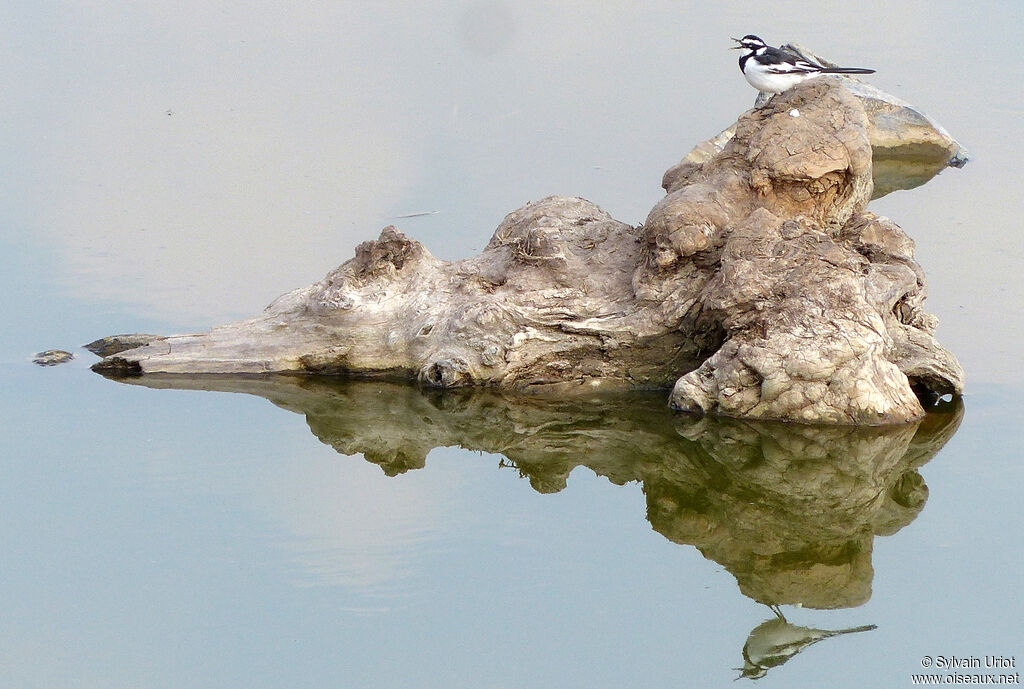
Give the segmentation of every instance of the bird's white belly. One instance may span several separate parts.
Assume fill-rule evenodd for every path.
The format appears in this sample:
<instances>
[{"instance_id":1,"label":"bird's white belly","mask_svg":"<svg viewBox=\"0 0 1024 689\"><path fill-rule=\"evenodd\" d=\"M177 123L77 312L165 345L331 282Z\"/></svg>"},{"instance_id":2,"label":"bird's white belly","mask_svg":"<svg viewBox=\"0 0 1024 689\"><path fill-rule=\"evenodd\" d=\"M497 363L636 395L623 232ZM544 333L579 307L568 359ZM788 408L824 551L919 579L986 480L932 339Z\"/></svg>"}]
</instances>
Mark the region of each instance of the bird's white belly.
<instances>
[{"instance_id":1,"label":"bird's white belly","mask_svg":"<svg viewBox=\"0 0 1024 689\"><path fill-rule=\"evenodd\" d=\"M749 83L758 90L773 93L780 93L809 78L812 78L818 74L794 73L777 74L754 69L749 69L743 74Z\"/></svg>"}]
</instances>

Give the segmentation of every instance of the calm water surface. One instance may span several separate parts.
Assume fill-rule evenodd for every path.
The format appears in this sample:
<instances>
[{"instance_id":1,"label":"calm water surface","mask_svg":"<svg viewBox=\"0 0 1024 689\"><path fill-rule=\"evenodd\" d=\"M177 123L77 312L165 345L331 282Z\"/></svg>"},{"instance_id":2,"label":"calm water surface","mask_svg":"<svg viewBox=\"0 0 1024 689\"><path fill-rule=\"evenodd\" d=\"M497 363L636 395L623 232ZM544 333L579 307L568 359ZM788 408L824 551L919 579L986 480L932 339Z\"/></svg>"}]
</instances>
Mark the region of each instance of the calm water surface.
<instances>
[{"instance_id":1,"label":"calm water surface","mask_svg":"<svg viewBox=\"0 0 1024 689\"><path fill-rule=\"evenodd\" d=\"M1024 263L1018 174L1024 107L1018 37L1024 29L1024 4L909 3L871 2L811 9L804 3L632 4L453 2L440 7L387 3L12 3L1 26L0 227L5 324L0 352L0 687L731 687L748 657L773 639L874 625L875 629L822 639L756 680L775 687L910 687L924 656L1008 656L1024 662L1024 606L1021 602L1022 527L1021 272ZM795 39L841 62L874 67L873 84L924 107L975 155L969 166L873 203L916 239L942 341L968 370L964 404L942 406L920 425L884 431L812 430L681 418L648 395L581 404L528 402L486 395L424 395L413 388L320 381L243 379L110 381L88 372L89 354L51 370L31 366L30 354L118 332L182 332L253 314L280 293L317 279L392 222L444 260L480 250L506 212L549 194L584 195L626 222L640 222L660 196L660 175L695 143L726 127L753 101L726 40L752 31L775 43Z\"/></svg>"}]
</instances>

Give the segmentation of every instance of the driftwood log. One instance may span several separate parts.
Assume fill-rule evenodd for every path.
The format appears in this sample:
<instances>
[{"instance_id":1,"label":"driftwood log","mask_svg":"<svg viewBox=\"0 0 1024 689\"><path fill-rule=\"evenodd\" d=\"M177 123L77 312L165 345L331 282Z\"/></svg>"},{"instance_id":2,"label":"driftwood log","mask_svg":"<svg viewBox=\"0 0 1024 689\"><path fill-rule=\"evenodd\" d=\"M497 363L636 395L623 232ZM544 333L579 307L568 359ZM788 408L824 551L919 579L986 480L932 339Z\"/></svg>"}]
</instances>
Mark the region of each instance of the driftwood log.
<instances>
[{"instance_id":1,"label":"driftwood log","mask_svg":"<svg viewBox=\"0 0 1024 689\"><path fill-rule=\"evenodd\" d=\"M595 205L580 198L550 197L508 214L481 255L459 261L443 262L392 226L357 248L356 255L317 283L279 297L259 317L198 334L153 338L141 346L107 355L95 370L118 374L295 372L412 378L435 387L490 386L507 390L570 394L605 389L672 387L670 402L675 409L740 417L822 423L872 425L906 422L924 415L919 397L961 393L964 374L955 359L932 338L937 319L924 311L925 279L913 255L913 242L895 223L865 210L872 193L872 151L866 107L836 78L822 78L805 83L742 115L723 149L701 162L683 162L664 176L666 195L638 228L615 220Z\"/></svg>"}]
</instances>

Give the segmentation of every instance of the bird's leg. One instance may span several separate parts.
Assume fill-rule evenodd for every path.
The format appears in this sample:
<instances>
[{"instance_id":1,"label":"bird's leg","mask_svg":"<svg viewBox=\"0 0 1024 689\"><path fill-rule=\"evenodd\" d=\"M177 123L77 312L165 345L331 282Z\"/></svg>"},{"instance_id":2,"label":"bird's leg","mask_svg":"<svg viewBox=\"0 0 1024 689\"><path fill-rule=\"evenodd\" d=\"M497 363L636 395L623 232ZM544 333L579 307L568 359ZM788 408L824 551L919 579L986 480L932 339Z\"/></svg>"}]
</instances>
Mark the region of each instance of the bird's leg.
<instances>
[{"instance_id":1,"label":"bird's leg","mask_svg":"<svg viewBox=\"0 0 1024 689\"><path fill-rule=\"evenodd\" d=\"M781 620L785 623L787 621L782 612L778 604L771 604L773 605L768 605L769 609Z\"/></svg>"}]
</instances>

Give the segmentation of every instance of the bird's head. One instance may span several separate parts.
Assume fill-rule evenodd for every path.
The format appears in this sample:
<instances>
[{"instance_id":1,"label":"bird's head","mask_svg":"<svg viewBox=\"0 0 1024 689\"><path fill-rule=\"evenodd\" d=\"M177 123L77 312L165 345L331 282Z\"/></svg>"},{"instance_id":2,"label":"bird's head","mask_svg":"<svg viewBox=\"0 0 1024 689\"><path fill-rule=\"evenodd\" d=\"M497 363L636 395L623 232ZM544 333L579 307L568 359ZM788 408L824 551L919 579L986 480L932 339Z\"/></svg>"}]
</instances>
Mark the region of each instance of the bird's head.
<instances>
[{"instance_id":1,"label":"bird's head","mask_svg":"<svg viewBox=\"0 0 1024 689\"><path fill-rule=\"evenodd\" d=\"M764 41L757 36L749 34L740 39L732 38L737 44L730 49L739 49L746 50L750 52L756 52L761 49L767 47Z\"/></svg>"},{"instance_id":2,"label":"bird's head","mask_svg":"<svg viewBox=\"0 0 1024 689\"><path fill-rule=\"evenodd\" d=\"M763 677L768 673L768 668L755 665L748 661L745 661L743 668L732 668L740 673L734 680L746 679L755 680Z\"/></svg>"}]
</instances>

